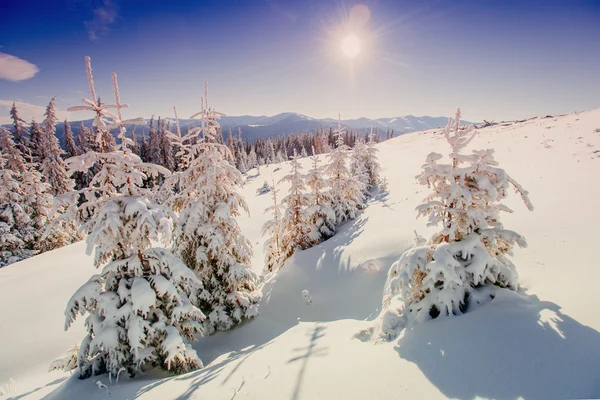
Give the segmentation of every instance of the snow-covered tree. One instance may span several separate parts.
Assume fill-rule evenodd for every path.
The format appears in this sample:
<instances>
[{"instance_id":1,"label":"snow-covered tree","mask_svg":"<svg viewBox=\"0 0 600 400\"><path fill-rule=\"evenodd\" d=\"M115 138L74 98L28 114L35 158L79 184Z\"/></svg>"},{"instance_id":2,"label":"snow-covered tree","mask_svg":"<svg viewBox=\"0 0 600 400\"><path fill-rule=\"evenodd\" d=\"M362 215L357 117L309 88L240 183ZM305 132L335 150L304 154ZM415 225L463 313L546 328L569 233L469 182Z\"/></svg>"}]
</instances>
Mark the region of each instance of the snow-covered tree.
<instances>
[{"instance_id":1,"label":"snow-covered tree","mask_svg":"<svg viewBox=\"0 0 600 400\"><path fill-rule=\"evenodd\" d=\"M97 144L95 135L92 130L88 128L81 122L78 135L78 146L81 150L81 154L91 151L100 151L99 145Z\"/></svg>"},{"instance_id":2,"label":"snow-covered tree","mask_svg":"<svg viewBox=\"0 0 600 400\"><path fill-rule=\"evenodd\" d=\"M31 223L31 219L24 208L24 194L21 182L20 183L21 174L7 167L8 162L5 145L0 148L0 267L22 260L35 254L31 244L35 242L35 230ZM8 131L2 128L2 136L9 135Z\"/></svg>"},{"instance_id":3,"label":"snow-covered tree","mask_svg":"<svg viewBox=\"0 0 600 400\"><path fill-rule=\"evenodd\" d=\"M377 156L378 149L375 147L377 135L371 131L368 138L366 145L364 164L365 166L365 171L368 177L367 184L367 190L371 190L376 187L385 192L387 189L386 181L381 175L381 168Z\"/></svg>"},{"instance_id":4,"label":"snow-covered tree","mask_svg":"<svg viewBox=\"0 0 600 400\"><path fill-rule=\"evenodd\" d=\"M509 259L514 245L527 246L524 237L503 227L500 221L500 212L513 212L501 202L512 184L529 209L534 209L528 198L528 193L503 170L497 167L498 163L493 159L493 150L475 150L468 156L459 152L466 147L476 134L471 127L464 129L460 127L460 110L457 110L454 123L451 119L442 133L451 147L450 164L437 164L443 155L436 153L429 154L422 172L416 179L433 190L417 208L418 216L427 216L431 226L442 225L442 230L434 234L428 241L418 237L417 245L405 252L389 271L379 329L376 335L380 338L395 337L409 320L422 321L442 315L458 315L466 311L471 299L489 298L494 295L490 288L496 286L513 290L518 289L518 277L515 265Z\"/></svg>"},{"instance_id":5,"label":"snow-covered tree","mask_svg":"<svg viewBox=\"0 0 600 400\"><path fill-rule=\"evenodd\" d=\"M306 211L307 219L310 229L309 236L313 246L329 238L335 234L336 228L336 217L332 207L330 193L327 189L329 185L324 176L324 167L319 164L319 158L313 149L311 158L312 164L312 168L308 173L306 177L306 182L311 191L309 194L309 206Z\"/></svg>"},{"instance_id":6,"label":"snow-covered tree","mask_svg":"<svg viewBox=\"0 0 600 400\"><path fill-rule=\"evenodd\" d=\"M65 142L64 149L64 154L65 158L68 158L82 154L80 148L76 144L74 138L69 122L65 118L64 125L64 138Z\"/></svg>"},{"instance_id":7,"label":"snow-covered tree","mask_svg":"<svg viewBox=\"0 0 600 400\"><path fill-rule=\"evenodd\" d=\"M355 143L355 147L353 149L351 153L350 160L350 173L353 178L359 181L363 188L363 191L366 197L368 194L368 185L369 177L366 168L366 151L367 147L362 139L358 139Z\"/></svg>"},{"instance_id":8,"label":"snow-covered tree","mask_svg":"<svg viewBox=\"0 0 600 400\"><path fill-rule=\"evenodd\" d=\"M73 190L74 183L67 173L65 164L61 156L62 152L56 134L56 126L57 120L55 108L55 98L52 98L45 112L45 118L42 124L42 134L41 147L38 151L41 172L44 176L46 182L50 185L52 193L55 196L69 192Z\"/></svg>"},{"instance_id":9,"label":"snow-covered tree","mask_svg":"<svg viewBox=\"0 0 600 400\"><path fill-rule=\"evenodd\" d=\"M282 245L282 214L281 207L277 201L277 195L278 191L275 187L275 182L273 182L272 194L273 204L265 209L265 213L272 212L272 218L265 223L262 228L261 235L267 237L264 244L265 261L264 274L276 271L280 268L285 260Z\"/></svg>"},{"instance_id":10,"label":"snow-covered tree","mask_svg":"<svg viewBox=\"0 0 600 400\"><path fill-rule=\"evenodd\" d=\"M287 196L282 199L281 203L285 210L281 222L282 235L281 240L281 246L284 259L288 258L294 253L297 248L305 249L311 246L309 223L307 217L307 208L310 204L310 197L305 193L306 189L302 172L302 168L296 150L291 158L291 172L280 180L279 183L286 182L290 182L290 188Z\"/></svg>"},{"instance_id":11,"label":"snow-covered tree","mask_svg":"<svg viewBox=\"0 0 600 400\"><path fill-rule=\"evenodd\" d=\"M346 131L342 128L340 119L338 117L338 129L333 132L335 139L335 146L329 154L329 163L325 171L329 177L331 188L332 207L336 216L336 220L338 225L347 220L356 218L358 211L364 208L364 186L359 180L352 176L348 168L347 163L349 148L344 142L344 135Z\"/></svg>"},{"instance_id":12,"label":"snow-covered tree","mask_svg":"<svg viewBox=\"0 0 600 400\"><path fill-rule=\"evenodd\" d=\"M207 317L205 325L209 334L219 330L227 330L238 324L245 318L256 317L261 294L257 289L257 275L250 269L251 245L241 232L236 218L242 210L248 211L247 204L238 190L243 181L241 173L228 162L230 151L226 146L217 142L219 127L217 119L223 115L209 108L206 89L201 111L191 117L201 116L201 127L190 130L189 137L202 133L202 138L195 139L191 144L187 169L174 174L176 179L167 179L164 185L168 188L180 187L178 193L170 189L174 196L166 201L180 212L175 234L175 252L190 269L194 270L205 287L197 299L197 304Z\"/></svg>"},{"instance_id":13,"label":"snow-covered tree","mask_svg":"<svg viewBox=\"0 0 600 400\"><path fill-rule=\"evenodd\" d=\"M78 314L89 313L86 321L87 335L82 342L78 358L78 365L81 377L86 377L107 372L116 377L124 367L132 375L146 368L157 366L178 373L201 367L202 363L195 352L183 339L194 340L195 335L201 332L204 314L189 301L202 288L201 283L187 267L169 251L163 248L153 248L151 242L162 239L168 242L171 226L167 209L139 196L119 196L103 205L89 224L90 234L87 239L88 253L95 247L95 267L102 267L101 273L95 275L74 294L67 306L65 328L69 328Z\"/></svg>"},{"instance_id":14,"label":"snow-covered tree","mask_svg":"<svg viewBox=\"0 0 600 400\"><path fill-rule=\"evenodd\" d=\"M15 144L22 154L27 155L28 153L27 149L30 146L28 137L27 136L27 129L25 125L25 121L20 116L17 107L14 101L10 111L10 115L13 122L13 136Z\"/></svg>"},{"instance_id":15,"label":"snow-covered tree","mask_svg":"<svg viewBox=\"0 0 600 400\"><path fill-rule=\"evenodd\" d=\"M125 369L131 374L155 366L175 372L183 372L200 367L201 363L196 353L183 339L191 340L201 331L204 314L190 302L202 289L202 284L188 268L167 249L152 247L152 242L162 240L165 245L169 243L174 216L170 210L149 200L151 193L142 186L146 176L159 173L170 174L164 168L151 164L144 164L129 148L131 141L126 135L125 124L142 122L138 120L123 121L120 110L128 105L121 104L116 75L113 79L116 101L117 115L106 110L110 107L97 102L91 69L90 58L86 57L88 76L93 100L83 99L87 106L71 108L72 111L91 110L96 112L95 126L98 130L97 140L101 142L109 129L118 129L120 142L116 150L108 153L89 152L67 160L72 169L83 171L99 162L103 168L94 177L89 187L79 191L88 201L78 206L72 205L80 216L84 212L89 215L83 229L88 232L87 253L95 252L94 265L102 271L95 275L74 294L67 306L65 329L69 328L78 314L89 314L86 320L87 335L81 344L77 363L81 378L107 372L116 377Z\"/></svg>"},{"instance_id":16,"label":"snow-covered tree","mask_svg":"<svg viewBox=\"0 0 600 400\"><path fill-rule=\"evenodd\" d=\"M380 175L380 166L377 157L378 150L375 146L374 133L368 135L366 144L361 138L356 140L351 159L351 174L363 184L365 196L369 196L374 188L378 188L384 191L386 190L385 182Z\"/></svg>"}]
</instances>

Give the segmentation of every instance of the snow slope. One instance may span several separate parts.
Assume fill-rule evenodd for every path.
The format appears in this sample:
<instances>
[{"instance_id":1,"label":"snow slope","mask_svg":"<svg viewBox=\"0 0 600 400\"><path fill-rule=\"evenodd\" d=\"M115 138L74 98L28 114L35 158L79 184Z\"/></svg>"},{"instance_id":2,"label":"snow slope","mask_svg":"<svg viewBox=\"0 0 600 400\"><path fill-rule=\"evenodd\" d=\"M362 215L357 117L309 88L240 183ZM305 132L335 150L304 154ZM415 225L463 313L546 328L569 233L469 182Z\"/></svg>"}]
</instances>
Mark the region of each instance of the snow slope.
<instances>
[{"instance_id":1,"label":"snow slope","mask_svg":"<svg viewBox=\"0 0 600 400\"><path fill-rule=\"evenodd\" d=\"M63 333L63 309L72 292L93 273L91 258L84 255L84 244L77 244L0 269L0 392L17 399L106 399L108 394L94 383L99 380L106 384L113 399L244 399L485 398L600 398L600 292L595 288L600 277L595 245L600 216L598 207L600 167L600 109L556 118L534 119L521 123L482 129L469 148L494 148L500 165L528 190L536 211L528 212L515 194L506 202L516 213L504 216L505 226L526 236L530 247L516 250L515 259L524 293L503 292L491 302L459 317L443 318L408 328L396 342L375 345L352 338L378 315L387 269L413 241L414 230L425 236L432 232L424 219L415 220L415 207L428 191L414 180L429 151L449 153L445 142L434 130L407 134L378 145L382 170L389 182L390 195L374 198L358 219L343 226L336 236L321 245L295 254L276 277L265 284L260 317L231 331L202 339L194 345L207 367L201 370L175 377L156 372L110 384L107 375L80 381L66 374L45 372L49 363L83 336L82 324ZM255 195L264 180L280 179L289 167L287 163L261 168L259 176L250 175L243 190L252 215L240 218L240 225L255 247L253 267L260 272L263 258L260 228L267 217L262 211L270 203L270 195ZM310 292L312 304L304 304L303 290ZM307 173L309 159L302 161Z\"/></svg>"}]
</instances>

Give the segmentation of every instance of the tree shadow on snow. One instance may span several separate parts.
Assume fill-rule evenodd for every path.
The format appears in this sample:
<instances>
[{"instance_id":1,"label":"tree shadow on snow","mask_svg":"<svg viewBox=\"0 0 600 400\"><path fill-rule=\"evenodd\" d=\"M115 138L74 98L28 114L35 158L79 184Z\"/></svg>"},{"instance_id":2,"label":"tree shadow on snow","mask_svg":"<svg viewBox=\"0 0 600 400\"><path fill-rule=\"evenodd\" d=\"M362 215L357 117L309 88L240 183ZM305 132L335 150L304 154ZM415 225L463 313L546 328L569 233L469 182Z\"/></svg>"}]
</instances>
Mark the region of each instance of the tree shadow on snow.
<instances>
[{"instance_id":1,"label":"tree shadow on snow","mask_svg":"<svg viewBox=\"0 0 600 400\"><path fill-rule=\"evenodd\" d=\"M541 301L535 296L530 296L502 290L492 302L462 316L442 318L406 328L395 348L401 357L416 364L431 382L447 397L465 399L478 397L498 399L531 398L555 399L574 398L596 398L600 396L600 333L562 313L559 306L551 302Z\"/></svg>"},{"instance_id":2,"label":"tree shadow on snow","mask_svg":"<svg viewBox=\"0 0 600 400\"><path fill-rule=\"evenodd\" d=\"M308 364L309 359L313 357L321 357L327 355L327 347L317 347L317 341L325 335L324 330L325 332L326 327L316 324L311 334L308 346L296 348L294 350L297 354L287 362L290 363L300 362L301 366L298 375L292 396L292 400L297 400L299 398Z\"/></svg>"},{"instance_id":3,"label":"tree shadow on snow","mask_svg":"<svg viewBox=\"0 0 600 400\"><path fill-rule=\"evenodd\" d=\"M197 397L202 385L215 380L223 389L223 394L239 387L243 377L240 367L258 350L270 345L278 337L298 324L298 317L303 321L331 321L343 319L356 319L361 320L374 319L379 313L383 288L389 266L398 255L368 261L379 266L377 270L369 271L355 264L347 248L361 234L367 219L364 215L341 226L336 235L320 245L307 250L296 252L274 278L266 282L263 288L263 299L260 306L260 314L256 319L245 321L233 330L202 338L191 344L207 367L177 377L154 371L143 377L124 380L116 386L109 385L113 397L135 399L165 383L173 381L187 381L187 386L182 394L173 393L172 397L182 400L191 400ZM107 384L108 378L104 375L83 381L71 378L54 391L47 399L62 399L68 395L72 397L92 392L98 395L106 395L97 391L94 382L100 379ZM314 344L323 334L324 327L318 325L312 334L309 346L302 349L306 352L288 361L303 363L294 396L299 397L304 370L310 357L321 355L323 349L316 349ZM302 290L307 290L312 294L313 303L307 306L302 299ZM360 296L363 301L349 300L349 296L355 297ZM264 374L268 373L270 367L265 363Z\"/></svg>"}]
</instances>

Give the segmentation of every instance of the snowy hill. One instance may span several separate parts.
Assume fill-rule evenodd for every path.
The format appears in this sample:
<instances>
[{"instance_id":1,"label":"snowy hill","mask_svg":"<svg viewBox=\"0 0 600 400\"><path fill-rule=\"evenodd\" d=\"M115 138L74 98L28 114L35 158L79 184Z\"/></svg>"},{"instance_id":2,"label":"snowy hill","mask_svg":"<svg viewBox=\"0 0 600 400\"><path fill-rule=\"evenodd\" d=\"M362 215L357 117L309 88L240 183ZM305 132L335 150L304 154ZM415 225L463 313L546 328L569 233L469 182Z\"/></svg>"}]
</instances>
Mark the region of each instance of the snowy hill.
<instances>
[{"instance_id":1,"label":"snowy hill","mask_svg":"<svg viewBox=\"0 0 600 400\"><path fill-rule=\"evenodd\" d=\"M84 255L84 242L72 245L0 269L0 322L0 398L31 399L108 399L108 393L96 386L98 379L107 385L113 399L244 399L487 398L530 398L551 399L600 397L600 294L596 288L600 273L595 252L596 228L600 223L598 207L600 164L600 109L556 118L540 118L481 129L469 148L494 148L500 165L528 190L536 211L530 213L513 193L506 203L516 212L504 216L504 225L525 235L530 247L516 250L514 261L519 271L522 293L504 292L487 304L458 317L441 318L407 328L396 342L375 345L357 340L353 336L372 322L380 312L382 292L388 268L413 243L414 229L426 237L432 231L414 210L428 191L414 180L431 151L447 152L446 142L433 130L413 132L379 144L382 173L389 180L389 195L377 196L357 219L344 225L334 237L320 245L295 254L276 277L264 284L260 316L229 332L202 339L193 345L207 367L185 375L168 376L158 372L110 383L107 375L81 381L58 372L47 373L48 364L84 336L82 319L67 332L63 332L65 304L74 291L94 273L92 258ZM253 268L260 273L263 265L261 226L269 217L263 213L271 197L255 193L265 180L279 179L289 171L289 162L250 171L243 191L251 213L240 218L241 228L254 245ZM312 304L304 303L302 290L310 292ZM306 172L310 160L302 159Z\"/></svg>"}]
</instances>

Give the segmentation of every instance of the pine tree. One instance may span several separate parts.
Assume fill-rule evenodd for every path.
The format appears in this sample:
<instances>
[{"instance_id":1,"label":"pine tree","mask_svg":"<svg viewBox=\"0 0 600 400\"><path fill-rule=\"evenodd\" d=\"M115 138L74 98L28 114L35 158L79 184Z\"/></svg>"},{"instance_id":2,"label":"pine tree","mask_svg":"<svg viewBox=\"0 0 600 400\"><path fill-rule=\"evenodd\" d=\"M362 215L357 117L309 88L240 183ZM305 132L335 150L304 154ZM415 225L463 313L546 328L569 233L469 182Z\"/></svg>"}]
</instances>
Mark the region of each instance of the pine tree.
<instances>
[{"instance_id":1,"label":"pine tree","mask_svg":"<svg viewBox=\"0 0 600 400\"><path fill-rule=\"evenodd\" d=\"M349 148L344 142L343 138L346 131L342 128L340 119L338 117L338 129L333 132L333 136L335 139L335 148L329 153L329 164L325 171L330 179L332 203L338 225L347 220L356 218L358 211L364 208L364 188L360 181L354 178L351 174L347 166L347 161Z\"/></svg>"},{"instance_id":2,"label":"pine tree","mask_svg":"<svg viewBox=\"0 0 600 400\"><path fill-rule=\"evenodd\" d=\"M69 123L65 118L64 125L64 131L65 139L64 154L65 158L68 158L82 154L79 148L75 143L72 131Z\"/></svg>"},{"instance_id":3,"label":"pine tree","mask_svg":"<svg viewBox=\"0 0 600 400\"><path fill-rule=\"evenodd\" d=\"M6 143L4 139L0 150L0 267L16 262L29 257L36 253L33 249L31 244L35 242L35 231L31 223L31 219L24 209L24 193L21 181L21 174L13 169L8 168L8 159L6 149ZM3 128L2 128L1 139L10 134Z\"/></svg>"},{"instance_id":4,"label":"pine tree","mask_svg":"<svg viewBox=\"0 0 600 400\"><path fill-rule=\"evenodd\" d=\"M261 231L262 236L268 236L264 243L265 263L264 273L276 272L283 264L285 260L284 257L282 245L282 216L281 207L277 201L277 195L278 191L275 187L275 182L273 182L272 194L273 204L265 209L265 213L270 212L272 213L273 217L264 224Z\"/></svg>"},{"instance_id":5,"label":"pine tree","mask_svg":"<svg viewBox=\"0 0 600 400\"><path fill-rule=\"evenodd\" d=\"M309 206L307 210L307 218L310 228L310 239L313 246L329 238L335 234L336 228L336 217L331 204L331 197L330 193L327 189L329 185L327 181L324 177L324 167L320 166L318 156L313 148L313 155L311 158L313 165L306 177L306 182L311 191L309 198L310 199Z\"/></svg>"},{"instance_id":6,"label":"pine tree","mask_svg":"<svg viewBox=\"0 0 600 400\"><path fill-rule=\"evenodd\" d=\"M162 173L168 175L168 171L156 165L142 163L130 150L132 142L127 136L121 110L127 104L121 104L116 74L112 74L116 101L116 115L108 111L106 106L96 100L90 61L86 56L87 71L93 100L84 100L87 106L73 107L70 111L87 110L96 111L95 124L100 142L109 129L119 129L120 144L111 153L89 152L67 160L73 169L84 171L99 162L102 168L94 177L89 187L79 191L88 201L78 206L72 205L76 215L90 214L83 227L89 234L87 241L87 254L95 250L94 265L102 271L95 275L74 294L67 306L65 329L69 328L78 314L90 313L86 321L87 335L81 344L77 363L81 378L106 372L117 377L124 369L131 374L156 366L175 372L184 372L202 365L196 353L183 339L192 340L201 330L201 322L205 317L190 301L202 288L202 284L186 266L165 248L152 248L152 242L161 239L168 244L171 231L171 220L175 217L169 210L152 202L149 191L142 186L146 176ZM141 123L140 118L132 121Z\"/></svg>"},{"instance_id":7,"label":"pine tree","mask_svg":"<svg viewBox=\"0 0 600 400\"><path fill-rule=\"evenodd\" d=\"M46 182L50 185L53 196L64 194L73 190L74 183L67 173L64 162L61 156L62 150L56 137L56 128L57 119L55 111L55 98L52 98L45 112L45 119L42 125L41 147L38 151L40 165L40 169L45 178Z\"/></svg>"},{"instance_id":8,"label":"pine tree","mask_svg":"<svg viewBox=\"0 0 600 400\"><path fill-rule=\"evenodd\" d=\"M26 156L28 154L29 140L27 136L27 129L25 125L26 121L19 117L19 114L14 101L10 113L11 118L13 122L13 137L16 145L19 150L22 154Z\"/></svg>"},{"instance_id":9,"label":"pine tree","mask_svg":"<svg viewBox=\"0 0 600 400\"><path fill-rule=\"evenodd\" d=\"M358 180L363 188L363 192L367 197L369 189L368 182L369 184L369 176L367 172L366 165L366 160L367 156L366 151L366 146L361 138L355 142L355 146L351 152L350 163L350 173L353 178L354 179Z\"/></svg>"},{"instance_id":10,"label":"pine tree","mask_svg":"<svg viewBox=\"0 0 600 400\"><path fill-rule=\"evenodd\" d=\"M418 179L421 184L434 189L417 208L418 216L427 216L431 226L442 225L442 230L434 234L428 241L418 238L416 246L405 252L389 271L379 328L377 334L381 338L391 338L396 336L409 320L422 321L442 315L458 315L466 312L471 298L488 299L494 296L493 286L514 290L518 290L518 278L515 265L509 260L514 245L526 246L525 238L515 232L505 229L500 222L500 212L513 212L501 202L512 184L528 208L533 210L526 191L500 168L493 157L493 150L474 150L469 156L460 153L476 135L472 126L466 129L460 129L460 108L442 132L451 147L450 164L437 164L443 156L437 153L430 153Z\"/></svg>"},{"instance_id":11,"label":"pine tree","mask_svg":"<svg viewBox=\"0 0 600 400\"><path fill-rule=\"evenodd\" d=\"M298 159L300 158L294 149L294 154L291 158L291 172L280 180L279 183L287 181L291 184L288 194L281 202L285 209L281 222L282 230L281 246L284 259L288 258L294 253L297 248L305 249L311 247L310 232L306 210L310 203L310 198L305 192L304 175L301 173L302 167Z\"/></svg>"},{"instance_id":12,"label":"pine tree","mask_svg":"<svg viewBox=\"0 0 600 400\"><path fill-rule=\"evenodd\" d=\"M257 275L249 268L252 251L250 243L242 234L236 220L241 210L248 211L247 205L238 188L243 181L241 173L228 162L229 149L225 145L218 143L216 137L220 132L217 119L222 115L208 107L207 90L202 102L202 111L191 117L201 116L201 127L190 131L190 136L202 133L202 141L195 140L190 150L190 157L187 169L175 174L177 180L168 180L164 183L172 188L177 185L180 189L173 200L166 201L177 210L181 210L175 233L175 251L190 269L194 270L204 285L204 289L197 298L199 306L207 317L205 325L209 333L231 329L245 318L255 317L258 313L258 305L261 295L257 288Z\"/></svg>"},{"instance_id":13,"label":"pine tree","mask_svg":"<svg viewBox=\"0 0 600 400\"><path fill-rule=\"evenodd\" d=\"M43 145L44 147L43 132L42 127L33 119L30 129L30 140L29 147L27 150L28 155L31 162L39 162L44 150Z\"/></svg>"},{"instance_id":14,"label":"pine tree","mask_svg":"<svg viewBox=\"0 0 600 400\"><path fill-rule=\"evenodd\" d=\"M387 191L386 183L380 174L381 170L377 155L378 150L375 146L375 134L371 133L368 138L367 144L365 152L364 163L365 171L367 175L366 189L369 191L376 187L383 191ZM392 134L393 136L393 129Z\"/></svg>"}]
</instances>

